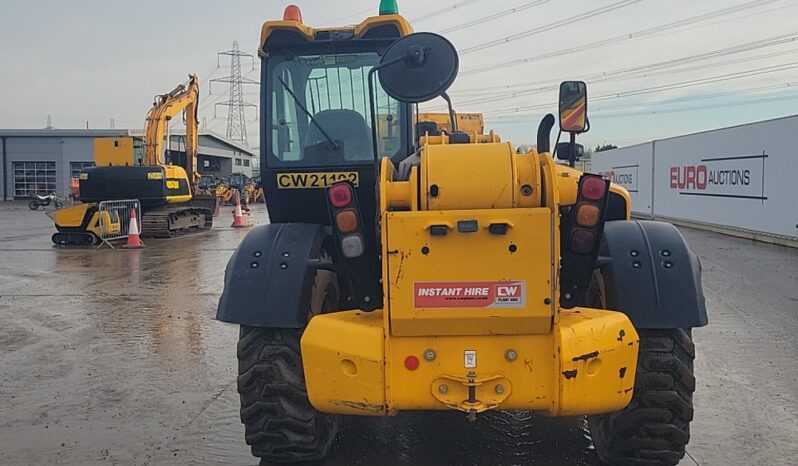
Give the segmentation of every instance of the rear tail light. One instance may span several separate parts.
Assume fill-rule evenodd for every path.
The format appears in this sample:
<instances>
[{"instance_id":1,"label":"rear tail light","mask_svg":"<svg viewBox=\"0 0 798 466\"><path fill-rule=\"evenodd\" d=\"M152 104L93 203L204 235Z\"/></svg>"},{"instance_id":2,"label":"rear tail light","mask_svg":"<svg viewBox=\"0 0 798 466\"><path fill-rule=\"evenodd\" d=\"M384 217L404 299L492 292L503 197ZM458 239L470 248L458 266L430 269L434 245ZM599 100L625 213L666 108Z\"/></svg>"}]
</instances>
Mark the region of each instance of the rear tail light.
<instances>
[{"instance_id":1,"label":"rear tail light","mask_svg":"<svg viewBox=\"0 0 798 466\"><path fill-rule=\"evenodd\" d=\"M595 201L601 200L605 195L607 188L606 180L598 176L590 176L584 175L580 181L579 194L588 200Z\"/></svg>"},{"instance_id":2,"label":"rear tail light","mask_svg":"<svg viewBox=\"0 0 798 466\"><path fill-rule=\"evenodd\" d=\"M579 226L589 228L595 227L600 218L601 211L597 206L590 204L583 203L577 205L576 216L576 222Z\"/></svg>"},{"instance_id":3,"label":"rear tail light","mask_svg":"<svg viewBox=\"0 0 798 466\"><path fill-rule=\"evenodd\" d=\"M578 229L572 232L569 244L569 249L573 252L579 254L588 254L592 253L595 245L595 236L590 230Z\"/></svg>"},{"instance_id":4,"label":"rear tail light","mask_svg":"<svg viewBox=\"0 0 798 466\"><path fill-rule=\"evenodd\" d=\"M328 189L328 194L331 204L336 208L341 208L349 206L352 202L353 199L351 186L347 183L337 183Z\"/></svg>"},{"instance_id":5,"label":"rear tail light","mask_svg":"<svg viewBox=\"0 0 798 466\"><path fill-rule=\"evenodd\" d=\"M604 211L607 205L609 190L608 191L609 182L600 176L589 174L583 174L578 183L577 201L570 213L570 220L566 221L567 229L567 247L569 252L576 254L594 256L603 227Z\"/></svg>"},{"instance_id":6,"label":"rear tail light","mask_svg":"<svg viewBox=\"0 0 798 466\"><path fill-rule=\"evenodd\" d=\"M583 305L599 251L609 197L609 182L600 176L591 174L584 174L579 178L576 203L569 210L561 225L563 237L563 247L561 263L561 282L560 305L565 308Z\"/></svg>"},{"instance_id":7,"label":"rear tail light","mask_svg":"<svg viewBox=\"0 0 798 466\"><path fill-rule=\"evenodd\" d=\"M379 276L377 256L374 252L375 224L374 212L367 212L368 217L366 223L359 207L358 191L346 180L334 184L326 189L326 203L331 231L332 255L341 288L341 303L346 302L347 309L360 309L368 312L382 307L383 299Z\"/></svg>"},{"instance_id":8,"label":"rear tail light","mask_svg":"<svg viewBox=\"0 0 798 466\"><path fill-rule=\"evenodd\" d=\"M341 238L341 247L344 257L351 259L363 255L365 249L364 245L363 238L360 234L351 234Z\"/></svg>"},{"instance_id":9,"label":"rear tail light","mask_svg":"<svg viewBox=\"0 0 798 466\"><path fill-rule=\"evenodd\" d=\"M340 182L333 185L326 190L329 201L331 221L338 240L341 252L345 258L352 259L364 255L366 247L361 226L362 222L358 207L358 203L352 186L347 182Z\"/></svg>"},{"instance_id":10,"label":"rear tail light","mask_svg":"<svg viewBox=\"0 0 798 466\"><path fill-rule=\"evenodd\" d=\"M357 230L358 226L357 215L355 211L350 209L339 211L336 215L336 225L338 229L341 233L350 233Z\"/></svg>"}]
</instances>

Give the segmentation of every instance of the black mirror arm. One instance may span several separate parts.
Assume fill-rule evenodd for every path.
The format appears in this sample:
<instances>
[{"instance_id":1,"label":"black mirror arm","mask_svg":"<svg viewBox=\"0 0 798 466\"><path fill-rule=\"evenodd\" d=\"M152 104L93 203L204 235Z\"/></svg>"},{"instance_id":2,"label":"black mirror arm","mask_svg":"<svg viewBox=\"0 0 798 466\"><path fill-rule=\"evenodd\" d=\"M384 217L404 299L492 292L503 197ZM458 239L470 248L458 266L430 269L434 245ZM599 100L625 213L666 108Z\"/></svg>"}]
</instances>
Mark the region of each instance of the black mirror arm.
<instances>
[{"instance_id":1,"label":"black mirror arm","mask_svg":"<svg viewBox=\"0 0 798 466\"><path fill-rule=\"evenodd\" d=\"M569 163L569 167L575 167L576 155L576 133L570 132Z\"/></svg>"},{"instance_id":2,"label":"black mirror arm","mask_svg":"<svg viewBox=\"0 0 798 466\"><path fill-rule=\"evenodd\" d=\"M372 134L372 141L375 165L379 168L378 139L377 123L376 112L377 112L374 94L373 78L375 73L380 70L401 62L409 58L413 59L414 56L409 53L407 55L398 57L392 60L387 61L383 63L382 62L372 68L367 75L369 91L370 115Z\"/></svg>"}]
</instances>

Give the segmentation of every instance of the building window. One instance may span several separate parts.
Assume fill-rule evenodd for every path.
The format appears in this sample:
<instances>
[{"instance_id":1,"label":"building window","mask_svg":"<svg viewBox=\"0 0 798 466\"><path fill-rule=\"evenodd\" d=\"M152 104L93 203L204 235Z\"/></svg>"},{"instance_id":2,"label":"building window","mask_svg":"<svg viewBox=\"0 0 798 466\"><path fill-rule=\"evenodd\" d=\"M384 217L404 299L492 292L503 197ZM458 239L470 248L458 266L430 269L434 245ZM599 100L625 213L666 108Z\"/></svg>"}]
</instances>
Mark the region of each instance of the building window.
<instances>
[{"instance_id":1,"label":"building window","mask_svg":"<svg viewBox=\"0 0 798 466\"><path fill-rule=\"evenodd\" d=\"M71 178L78 178L82 169L92 167L95 165L93 162L70 162L70 173Z\"/></svg>"},{"instance_id":2,"label":"building window","mask_svg":"<svg viewBox=\"0 0 798 466\"><path fill-rule=\"evenodd\" d=\"M47 195L56 191L56 166L55 162L13 162L14 184L14 197L31 197L36 194L43 195Z\"/></svg>"},{"instance_id":3,"label":"building window","mask_svg":"<svg viewBox=\"0 0 798 466\"><path fill-rule=\"evenodd\" d=\"M245 167L249 167L250 165L250 161L247 159L243 159L243 166Z\"/></svg>"},{"instance_id":4,"label":"building window","mask_svg":"<svg viewBox=\"0 0 798 466\"><path fill-rule=\"evenodd\" d=\"M242 160L240 158L236 158L235 161L235 165L238 166L242 166Z\"/></svg>"}]
</instances>

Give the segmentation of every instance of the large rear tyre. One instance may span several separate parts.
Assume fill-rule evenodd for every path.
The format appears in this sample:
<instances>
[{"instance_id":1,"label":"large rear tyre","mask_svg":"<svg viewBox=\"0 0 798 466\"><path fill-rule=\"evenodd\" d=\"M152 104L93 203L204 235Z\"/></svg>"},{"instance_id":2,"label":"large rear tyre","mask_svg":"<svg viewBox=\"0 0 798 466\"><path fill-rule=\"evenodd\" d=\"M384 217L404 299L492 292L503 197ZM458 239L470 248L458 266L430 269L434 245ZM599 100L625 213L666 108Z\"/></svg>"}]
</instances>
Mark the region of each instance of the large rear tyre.
<instances>
[{"instance_id":1,"label":"large rear tyre","mask_svg":"<svg viewBox=\"0 0 798 466\"><path fill-rule=\"evenodd\" d=\"M31 200L28 205L31 210L36 210L38 209L40 205L38 201L34 200Z\"/></svg>"},{"instance_id":2,"label":"large rear tyre","mask_svg":"<svg viewBox=\"0 0 798 466\"><path fill-rule=\"evenodd\" d=\"M604 462L612 465L671 466L678 464L685 454L685 449L690 437L689 425L693 418L693 407L692 396L695 389L693 366L695 351L690 329L667 329L663 330L639 330L640 346L633 399L629 406L620 412L602 415L588 416L589 427L598 456Z\"/></svg>"},{"instance_id":3,"label":"large rear tyre","mask_svg":"<svg viewBox=\"0 0 798 466\"><path fill-rule=\"evenodd\" d=\"M304 329L250 327L242 326L237 351L239 363L238 388L241 404L241 419L245 426L245 440L251 447L253 455L272 462L293 462L318 460L327 455L336 433L338 423L336 417L316 411L308 400L300 346L300 340ZM334 274L320 270L317 274L312 296L311 315L336 309L339 293Z\"/></svg>"}]
</instances>

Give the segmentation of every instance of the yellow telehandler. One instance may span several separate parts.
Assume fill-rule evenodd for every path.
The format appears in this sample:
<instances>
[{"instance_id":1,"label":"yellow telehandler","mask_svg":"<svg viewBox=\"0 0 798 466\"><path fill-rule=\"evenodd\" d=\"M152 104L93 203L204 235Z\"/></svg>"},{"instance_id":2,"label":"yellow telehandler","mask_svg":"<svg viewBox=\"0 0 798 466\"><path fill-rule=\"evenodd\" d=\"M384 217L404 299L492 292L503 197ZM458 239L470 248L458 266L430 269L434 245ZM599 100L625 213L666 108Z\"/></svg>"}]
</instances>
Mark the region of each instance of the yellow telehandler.
<instances>
[{"instance_id":1,"label":"yellow telehandler","mask_svg":"<svg viewBox=\"0 0 798 466\"><path fill-rule=\"evenodd\" d=\"M228 262L216 319L241 326L237 349L242 423L253 455L278 463L322 459L334 444L340 415L386 416L407 410L457 410L472 418L490 410L529 410L553 417L586 415L598 456L611 464L676 465L686 452L694 386L692 328L708 324L697 259L675 227L661 222L631 220L629 192L597 175L579 172L561 161L574 161L574 138L557 153L549 148L555 117L547 114L537 129L537 148L521 154L497 135L461 132L455 115L441 134L415 128L416 104L445 95L458 74L459 58L452 44L437 34L415 33L390 0L383 0L379 13L353 26L316 29L304 24L297 6L287 6L283 20L264 22L261 33L261 170L270 223L251 230ZM560 86L560 130L574 135L588 130L586 83L568 80ZM378 126L391 123L390 133Z\"/></svg>"}]
</instances>

